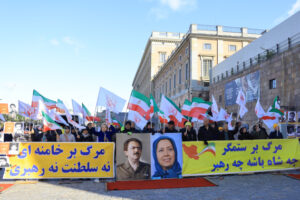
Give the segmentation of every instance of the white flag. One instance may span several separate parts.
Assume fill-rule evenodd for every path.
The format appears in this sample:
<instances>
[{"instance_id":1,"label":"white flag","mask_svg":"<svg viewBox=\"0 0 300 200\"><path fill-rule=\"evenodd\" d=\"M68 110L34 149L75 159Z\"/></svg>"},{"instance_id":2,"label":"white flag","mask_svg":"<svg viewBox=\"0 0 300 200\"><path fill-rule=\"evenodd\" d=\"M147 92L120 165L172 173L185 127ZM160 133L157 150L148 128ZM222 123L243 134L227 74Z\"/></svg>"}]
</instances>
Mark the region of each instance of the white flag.
<instances>
[{"instance_id":1,"label":"white flag","mask_svg":"<svg viewBox=\"0 0 300 200\"><path fill-rule=\"evenodd\" d=\"M260 103L259 98L258 99L255 107L255 111L256 115L259 119L261 118L266 114L262 107Z\"/></svg>"},{"instance_id":2,"label":"white flag","mask_svg":"<svg viewBox=\"0 0 300 200\"><path fill-rule=\"evenodd\" d=\"M106 124L111 124L112 123L111 114L109 109L106 109L106 114L105 118Z\"/></svg>"},{"instance_id":3,"label":"white flag","mask_svg":"<svg viewBox=\"0 0 300 200\"><path fill-rule=\"evenodd\" d=\"M214 96L212 96L212 103L211 110L213 118L213 121L217 121L217 118L219 114L218 107L218 106L215 100Z\"/></svg>"},{"instance_id":4,"label":"white flag","mask_svg":"<svg viewBox=\"0 0 300 200\"><path fill-rule=\"evenodd\" d=\"M76 102L76 101L72 99L72 101L73 113L78 115L83 118L84 113L82 108L81 105Z\"/></svg>"},{"instance_id":5,"label":"white flag","mask_svg":"<svg viewBox=\"0 0 300 200\"><path fill-rule=\"evenodd\" d=\"M220 108L220 112L218 114L216 122L217 121L226 121L226 118L230 117L229 116L226 111L222 108Z\"/></svg>"},{"instance_id":6,"label":"white flag","mask_svg":"<svg viewBox=\"0 0 300 200\"><path fill-rule=\"evenodd\" d=\"M61 123L67 126L69 126L69 125L63 118L63 117L56 112L55 109L53 109L49 111L49 115L48 116L53 120L59 123Z\"/></svg>"},{"instance_id":7,"label":"white flag","mask_svg":"<svg viewBox=\"0 0 300 200\"><path fill-rule=\"evenodd\" d=\"M18 103L18 111L21 116L26 117L33 119L34 119L34 108L33 108L28 104L25 103L19 100Z\"/></svg>"},{"instance_id":8,"label":"white flag","mask_svg":"<svg viewBox=\"0 0 300 200\"><path fill-rule=\"evenodd\" d=\"M129 120L133 121L136 125L138 127L141 129L142 129L146 126L147 122L147 120L141 116L138 112L131 110L129 110L128 115L128 120Z\"/></svg>"},{"instance_id":9,"label":"white flag","mask_svg":"<svg viewBox=\"0 0 300 200\"><path fill-rule=\"evenodd\" d=\"M117 114L123 110L124 106L126 101L120 97L109 91L101 87L99 91L97 103L97 106L102 106Z\"/></svg>"},{"instance_id":10,"label":"white flag","mask_svg":"<svg viewBox=\"0 0 300 200\"><path fill-rule=\"evenodd\" d=\"M243 106L241 105L245 106L246 104L246 97L243 91L241 90L240 90L237 97L236 102L238 105Z\"/></svg>"}]
</instances>

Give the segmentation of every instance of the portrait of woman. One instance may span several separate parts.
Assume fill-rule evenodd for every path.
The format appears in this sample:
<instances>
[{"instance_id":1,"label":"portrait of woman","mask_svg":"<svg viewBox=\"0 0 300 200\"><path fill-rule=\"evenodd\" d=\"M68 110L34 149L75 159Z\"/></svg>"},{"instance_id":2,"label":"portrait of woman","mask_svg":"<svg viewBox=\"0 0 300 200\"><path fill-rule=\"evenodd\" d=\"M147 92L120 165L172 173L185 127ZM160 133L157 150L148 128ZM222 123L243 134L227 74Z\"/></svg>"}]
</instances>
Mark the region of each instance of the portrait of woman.
<instances>
[{"instance_id":1,"label":"portrait of woman","mask_svg":"<svg viewBox=\"0 0 300 200\"><path fill-rule=\"evenodd\" d=\"M173 178L181 178L182 176L182 166L181 168L182 158L180 159L177 158L182 157L182 148L178 149L178 148L175 141L173 137L163 135L153 140L152 147L152 168L153 172L152 175L152 179ZM173 134L174 136L178 134Z\"/></svg>"}]
</instances>

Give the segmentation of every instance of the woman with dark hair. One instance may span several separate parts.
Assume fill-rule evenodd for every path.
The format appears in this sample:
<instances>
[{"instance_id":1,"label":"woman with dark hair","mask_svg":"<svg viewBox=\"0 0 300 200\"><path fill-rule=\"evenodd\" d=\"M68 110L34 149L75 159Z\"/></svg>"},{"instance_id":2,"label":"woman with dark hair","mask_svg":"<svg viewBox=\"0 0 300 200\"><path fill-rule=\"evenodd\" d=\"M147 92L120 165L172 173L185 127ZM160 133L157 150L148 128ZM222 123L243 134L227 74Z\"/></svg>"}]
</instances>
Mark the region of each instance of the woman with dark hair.
<instances>
[{"instance_id":1,"label":"woman with dark hair","mask_svg":"<svg viewBox=\"0 0 300 200\"><path fill-rule=\"evenodd\" d=\"M153 158L155 163L155 167L156 171L152 177L152 179L171 178L181 178L182 172L181 166L180 165L177 159L178 154L176 145L173 139L169 137L165 136L162 136L158 138L153 142L153 150L152 148Z\"/></svg>"},{"instance_id":2,"label":"woman with dark hair","mask_svg":"<svg viewBox=\"0 0 300 200\"><path fill-rule=\"evenodd\" d=\"M240 130L240 133L238 137L239 140L246 140L253 139L252 135L248 132L246 127L242 127Z\"/></svg>"}]
</instances>

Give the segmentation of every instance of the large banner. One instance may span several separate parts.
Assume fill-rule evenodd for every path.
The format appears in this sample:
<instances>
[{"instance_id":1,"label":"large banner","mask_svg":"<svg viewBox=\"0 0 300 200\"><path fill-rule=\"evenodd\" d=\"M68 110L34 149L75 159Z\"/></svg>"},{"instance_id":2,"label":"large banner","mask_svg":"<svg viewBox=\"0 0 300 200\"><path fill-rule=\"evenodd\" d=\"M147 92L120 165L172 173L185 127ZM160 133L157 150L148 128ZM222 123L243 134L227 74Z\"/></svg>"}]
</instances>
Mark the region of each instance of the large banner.
<instances>
[{"instance_id":1,"label":"large banner","mask_svg":"<svg viewBox=\"0 0 300 200\"><path fill-rule=\"evenodd\" d=\"M259 98L260 94L260 75L259 71L256 71L240 78L238 78L232 81L225 84L225 95L224 93L225 99L225 105L228 106L234 105L236 103L237 95L238 97L238 92L242 89L246 96L246 102L250 102Z\"/></svg>"},{"instance_id":2,"label":"large banner","mask_svg":"<svg viewBox=\"0 0 300 200\"><path fill-rule=\"evenodd\" d=\"M207 146L202 142L183 142L183 176L207 175L224 174L231 174L236 173L265 171L293 169L300 167L300 147L298 139L279 139L275 140L257 140L235 141L215 141L209 142Z\"/></svg>"},{"instance_id":3,"label":"large banner","mask_svg":"<svg viewBox=\"0 0 300 200\"><path fill-rule=\"evenodd\" d=\"M19 155L11 156L9 160L11 166L5 169L4 179L32 179L55 178L90 178L94 177L101 178L114 178L114 143L19 143Z\"/></svg>"}]
</instances>

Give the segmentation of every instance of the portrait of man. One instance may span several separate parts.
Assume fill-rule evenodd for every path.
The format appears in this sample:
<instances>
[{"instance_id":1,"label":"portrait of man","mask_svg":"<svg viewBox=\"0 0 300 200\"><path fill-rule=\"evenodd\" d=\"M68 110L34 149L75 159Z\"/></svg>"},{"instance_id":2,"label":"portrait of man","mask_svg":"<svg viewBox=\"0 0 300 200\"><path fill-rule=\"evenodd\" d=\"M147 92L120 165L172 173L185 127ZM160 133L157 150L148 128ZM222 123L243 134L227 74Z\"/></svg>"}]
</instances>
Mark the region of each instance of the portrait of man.
<instances>
[{"instance_id":1,"label":"portrait of man","mask_svg":"<svg viewBox=\"0 0 300 200\"><path fill-rule=\"evenodd\" d=\"M16 122L15 125L14 130L14 134L23 134L24 132L24 124L21 122Z\"/></svg>"},{"instance_id":2,"label":"portrait of man","mask_svg":"<svg viewBox=\"0 0 300 200\"><path fill-rule=\"evenodd\" d=\"M122 147L122 150L121 148L117 149L117 162L116 177L118 181L123 180L136 180L149 179L150 177L150 169L149 159L148 162L143 159L142 160L142 155L148 152L149 154L149 150L145 149L144 145L144 143L149 143L149 139L145 138L139 138L132 136L126 137L126 136L121 139L119 138L118 140L118 134L117 137L117 144L119 143L118 142L122 141L121 145L116 145ZM145 146L149 148L149 144L147 145L145 145ZM143 157L149 157L144 155ZM126 134L122 134L123 136ZM146 136L149 134L145 134ZM120 157L122 156L123 158Z\"/></svg>"},{"instance_id":3,"label":"portrait of man","mask_svg":"<svg viewBox=\"0 0 300 200\"><path fill-rule=\"evenodd\" d=\"M288 114L288 122L296 122L296 112L294 111L289 111Z\"/></svg>"},{"instance_id":4,"label":"portrait of man","mask_svg":"<svg viewBox=\"0 0 300 200\"><path fill-rule=\"evenodd\" d=\"M151 146L152 150L151 163L151 179L177 178L182 178L182 139L181 134L175 133L168 133L166 134L159 134L151 135Z\"/></svg>"},{"instance_id":5,"label":"portrait of man","mask_svg":"<svg viewBox=\"0 0 300 200\"><path fill-rule=\"evenodd\" d=\"M19 153L19 143L10 143L9 145L9 149L8 154L11 155L18 155Z\"/></svg>"},{"instance_id":6,"label":"portrait of man","mask_svg":"<svg viewBox=\"0 0 300 200\"><path fill-rule=\"evenodd\" d=\"M10 103L9 116L14 119L15 119L17 115L17 111L16 106L13 102L11 105Z\"/></svg>"},{"instance_id":7,"label":"portrait of man","mask_svg":"<svg viewBox=\"0 0 300 200\"><path fill-rule=\"evenodd\" d=\"M0 156L0 168L10 167L9 166L9 160L7 156Z\"/></svg>"},{"instance_id":8,"label":"portrait of man","mask_svg":"<svg viewBox=\"0 0 300 200\"><path fill-rule=\"evenodd\" d=\"M287 128L287 133L289 136L293 136L295 133L295 126L291 125L288 125Z\"/></svg>"}]
</instances>

